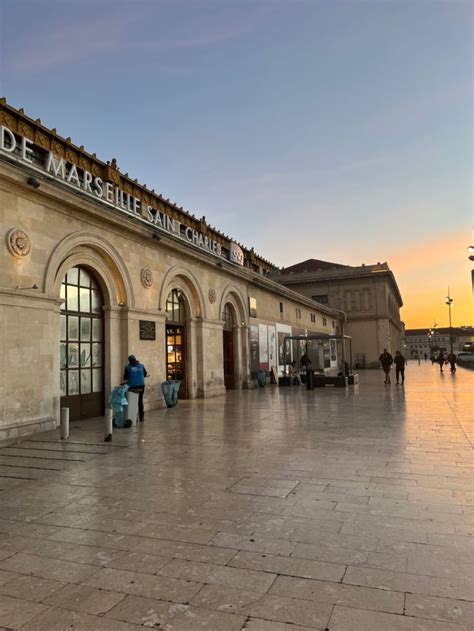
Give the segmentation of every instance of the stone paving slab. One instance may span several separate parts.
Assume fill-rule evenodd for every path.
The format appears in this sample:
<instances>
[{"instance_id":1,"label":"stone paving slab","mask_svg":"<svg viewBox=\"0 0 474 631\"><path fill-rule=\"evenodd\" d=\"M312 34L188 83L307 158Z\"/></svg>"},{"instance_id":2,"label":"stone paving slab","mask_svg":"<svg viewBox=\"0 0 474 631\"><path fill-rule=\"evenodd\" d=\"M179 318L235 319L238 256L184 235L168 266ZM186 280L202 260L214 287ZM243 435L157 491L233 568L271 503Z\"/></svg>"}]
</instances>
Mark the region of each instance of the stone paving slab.
<instances>
[{"instance_id":1,"label":"stone paving slab","mask_svg":"<svg viewBox=\"0 0 474 631\"><path fill-rule=\"evenodd\" d=\"M103 443L102 421L72 422L70 440L61 442L57 430L0 448L0 628L39 631L127 631L151 627L174 631L204 629L212 631L323 631L465 631L474 629L473 565L474 561L474 463L472 457L474 374L463 369L443 380L431 365L408 365L405 388L385 388L380 370L362 372L359 388L347 390L268 387L201 401L181 401L176 408L148 413L144 424L135 429L114 432L113 443Z\"/></svg>"}]
</instances>

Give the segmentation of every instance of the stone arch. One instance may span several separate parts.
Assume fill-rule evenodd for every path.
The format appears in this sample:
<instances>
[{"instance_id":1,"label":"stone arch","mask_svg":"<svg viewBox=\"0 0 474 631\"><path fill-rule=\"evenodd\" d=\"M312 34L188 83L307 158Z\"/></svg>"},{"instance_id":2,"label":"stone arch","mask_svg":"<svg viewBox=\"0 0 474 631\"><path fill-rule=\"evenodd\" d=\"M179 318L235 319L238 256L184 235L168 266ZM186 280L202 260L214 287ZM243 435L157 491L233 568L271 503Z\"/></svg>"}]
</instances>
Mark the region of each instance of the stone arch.
<instances>
[{"instance_id":1,"label":"stone arch","mask_svg":"<svg viewBox=\"0 0 474 631\"><path fill-rule=\"evenodd\" d=\"M247 324L248 320L246 305L246 301L240 289L229 283L223 291L219 305L219 317L221 317L226 303L230 303L235 311L236 319L236 324L241 325Z\"/></svg>"},{"instance_id":2,"label":"stone arch","mask_svg":"<svg viewBox=\"0 0 474 631\"><path fill-rule=\"evenodd\" d=\"M231 363L226 360L226 332L223 330L224 342L224 381L228 387L239 389L247 387L250 381L249 359L248 318L246 304L246 300L241 290L234 285L230 284L223 290L219 306L219 318L221 318L226 304L230 305L234 313L233 350L233 375L230 380L233 381L233 385L227 385L226 368Z\"/></svg>"},{"instance_id":3,"label":"stone arch","mask_svg":"<svg viewBox=\"0 0 474 631\"><path fill-rule=\"evenodd\" d=\"M160 311L166 309L166 301L169 294L173 289L181 289L186 297L190 311L189 316L193 318L205 318L206 314L204 297L199 282L192 272L181 266L173 266L166 274L161 285L159 296L158 307Z\"/></svg>"},{"instance_id":4,"label":"stone arch","mask_svg":"<svg viewBox=\"0 0 474 631\"><path fill-rule=\"evenodd\" d=\"M135 301L133 287L129 273L117 249L106 240L86 231L80 231L69 235L59 242L53 251L48 261L43 284L43 291L48 294L59 296L60 287L67 270L71 267L78 265L84 265L90 268L97 276L109 306L126 305L133 308Z\"/></svg>"}]
</instances>

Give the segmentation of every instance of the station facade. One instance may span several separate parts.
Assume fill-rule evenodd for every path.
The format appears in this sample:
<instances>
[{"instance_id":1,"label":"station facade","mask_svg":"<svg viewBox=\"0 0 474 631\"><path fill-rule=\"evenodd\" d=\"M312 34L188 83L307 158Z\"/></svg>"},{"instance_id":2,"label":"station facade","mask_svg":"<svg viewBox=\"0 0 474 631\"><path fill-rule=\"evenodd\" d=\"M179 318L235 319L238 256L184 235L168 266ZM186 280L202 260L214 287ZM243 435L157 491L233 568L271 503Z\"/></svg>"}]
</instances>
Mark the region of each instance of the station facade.
<instances>
[{"instance_id":1,"label":"station facade","mask_svg":"<svg viewBox=\"0 0 474 631\"><path fill-rule=\"evenodd\" d=\"M328 338L342 332L345 314L294 292L269 278L275 266L196 217L121 172L114 160L106 163L31 118L0 101L0 227L3 246L0 252L0 350L5 365L0 385L0 440L58 426L61 406L68 406L72 419L103 415L112 386L119 385L128 354L134 353L149 371L145 395L145 410L164 407L160 384L166 379L180 379L182 398L220 396L228 389L253 387L256 370L283 372L283 338L288 335L325 334ZM341 359L331 356L323 357L319 369L324 372L337 372Z\"/></svg>"}]
</instances>

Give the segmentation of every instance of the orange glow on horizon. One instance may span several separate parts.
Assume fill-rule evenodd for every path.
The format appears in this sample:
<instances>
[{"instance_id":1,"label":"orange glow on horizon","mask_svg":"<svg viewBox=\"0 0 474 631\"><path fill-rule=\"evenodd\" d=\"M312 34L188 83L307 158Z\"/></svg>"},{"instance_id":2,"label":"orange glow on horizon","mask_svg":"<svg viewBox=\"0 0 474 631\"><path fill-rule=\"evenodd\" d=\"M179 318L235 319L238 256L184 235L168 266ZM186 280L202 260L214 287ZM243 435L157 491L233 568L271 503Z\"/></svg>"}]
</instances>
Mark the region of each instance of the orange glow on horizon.
<instances>
[{"instance_id":1,"label":"orange glow on horizon","mask_svg":"<svg viewBox=\"0 0 474 631\"><path fill-rule=\"evenodd\" d=\"M473 325L473 291L471 279L472 262L468 260L467 248L469 238L464 231L446 235L422 244L410 244L400 249L387 259L400 289L404 305L401 311L401 317L407 328L421 328L430 327L435 322L440 326L449 326L448 308L444 301L449 287L451 296L454 300L452 308L452 326Z\"/></svg>"}]
</instances>

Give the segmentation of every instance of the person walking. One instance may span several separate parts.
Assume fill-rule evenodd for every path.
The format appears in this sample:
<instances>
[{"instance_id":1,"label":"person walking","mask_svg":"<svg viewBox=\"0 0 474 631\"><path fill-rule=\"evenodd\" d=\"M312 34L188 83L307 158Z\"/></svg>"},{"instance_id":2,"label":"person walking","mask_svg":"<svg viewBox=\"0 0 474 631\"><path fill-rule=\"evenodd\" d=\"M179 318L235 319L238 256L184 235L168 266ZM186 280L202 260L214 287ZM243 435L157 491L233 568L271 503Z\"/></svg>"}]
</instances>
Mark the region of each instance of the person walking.
<instances>
[{"instance_id":1,"label":"person walking","mask_svg":"<svg viewBox=\"0 0 474 631\"><path fill-rule=\"evenodd\" d=\"M145 385L145 379L148 375L145 367L138 361L134 354L128 356L128 364L124 367L123 380L129 387L129 391L137 393L139 397L138 402L139 419L142 423L144 420L144 409L143 400Z\"/></svg>"},{"instance_id":2,"label":"person walking","mask_svg":"<svg viewBox=\"0 0 474 631\"><path fill-rule=\"evenodd\" d=\"M456 362L457 358L456 354L452 351L448 354L447 359L448 363L449 362L451 370L451 373L455 373L456 371Z\"/></svg>"},{"instance_id":3,"label":"person walking","mask_svg":"<svg viewBox=\"0 0 474 631\"><path fill-rule=\"evenodd\" d=\"M443 368L445 361L444 355L443 352L440 351L438 355L437 361L440 367L440 373L443 373Z\"/></svg>"},{"instance_id":4,"label":"person walking","mask_svg":"<svg viewBox=\"0 0 474 631\"><path fill-rule=\"evenodd\" d=\"M397 350L394 360L395 365L396 369L396 384L399 385L399 380L401 377L401 385L404 385L405 375L405 366L406 362L405 358L401 353L401 352Z\"/></svg>"},{"instance_id":5,"label":"person walking","mask_svg":"<svg viewBox=\"0 0 474 631\"><path fill-rule=\"evenodd\" d=\"M380 363L385 374L385 382L384 380L385 385L391 385L390 374L390 369L393 362L393 358L385 347L383 352L379 358Z\"/></svg>"}]
</instances>

